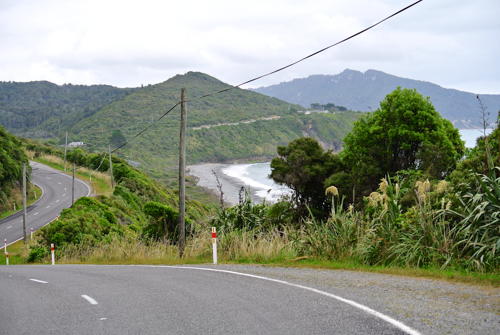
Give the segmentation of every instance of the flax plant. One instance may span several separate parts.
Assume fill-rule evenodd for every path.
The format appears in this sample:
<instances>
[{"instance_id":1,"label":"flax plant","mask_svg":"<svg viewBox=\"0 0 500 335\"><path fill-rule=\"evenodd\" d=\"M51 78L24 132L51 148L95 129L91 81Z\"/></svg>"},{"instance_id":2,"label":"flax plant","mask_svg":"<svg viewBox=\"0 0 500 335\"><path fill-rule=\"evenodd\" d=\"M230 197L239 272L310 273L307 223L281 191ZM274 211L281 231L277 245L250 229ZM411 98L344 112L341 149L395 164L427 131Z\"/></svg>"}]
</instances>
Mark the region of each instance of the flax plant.
<instances>
[{"instance_id":1,"label":"flax plant","mask_svg":"<svg viewBox=\"0 0 500 335\"><path fill-rule=\"evenodd\" d=\"M456 248L453 247L454 236L450 229L450 225L442 214L446 201L444 196L440 202L439 197L446 189L447 184L443 181L438 184L436 192L431 192L431 183L427 180L424 182L418 181L414 188L416 203L404 216L405 224L403 228L399 231L398 238L393 245L389 248L390 254L388 255L387 264L403 266L415 266L419 267L432 264L440 266L445 269L456 256ZM434 209L441 204L441 210Z\"/></svg>"},{"instance_id":2,"label":"flax plant","mask_svg":"<svg viewBox=\"0 0 500 335\"><path fill-rule=\"evenodd\" d=\"M468 184L468 191L459 198L463 207L463 211L447 211L451 214L461 219L460 223L454 228L457 238L456 246L460 248L462 256L469 256L477 269L499 266L500 260L500 167L495 167L489 170L488 174L475 174L479 187L473 191Z\"/></svg>"},{"instance_id":3,"label":"flax plant","mask_svg":"<svg viewBox=\"0 0 500 335\"><path fill-rule=\"evenodd\" d=\"M343 205L344 197L335 204L335 198L338 197L338 189L334 186L330 186L325 193L332 196L332 207L330 217L325 221L318 222L314 217L310 210L310 218L304 221L302 229L295 235L295 239L300 247L300 253L310 257L318 257L330 260L347 259L351 257L355 252L359 238L361 223L361 217L360 213L354 213L352 206L346 211L343 211Z\"/></svg>"}]
</instances>

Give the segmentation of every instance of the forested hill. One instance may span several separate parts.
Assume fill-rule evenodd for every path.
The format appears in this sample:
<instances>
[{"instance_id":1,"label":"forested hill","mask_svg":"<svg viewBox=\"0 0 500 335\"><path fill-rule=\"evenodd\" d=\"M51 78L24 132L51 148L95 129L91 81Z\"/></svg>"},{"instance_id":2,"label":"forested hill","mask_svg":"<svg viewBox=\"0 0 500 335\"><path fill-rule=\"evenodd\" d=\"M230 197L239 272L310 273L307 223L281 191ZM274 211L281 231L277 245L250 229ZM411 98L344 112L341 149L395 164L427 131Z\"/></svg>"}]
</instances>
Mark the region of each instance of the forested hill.
<instances>
[{"instance_id":1,"label":"forested hill","mask_svg":"<svg viewBox=\"0 0 500 335\"><path fill-rule=\"evenodd\" d=\"M31 138L39 138L57 136L74 126L77 122L92 115L104 106L115 101L137 89L126 89L118 88L107 85L94 85L90 86L66 84L58 85L46 81L24 82L0 82L0 123L13 134Z\"/></svg>"},{"instance_id":2,"label":"forested hill","mask_svg":"<svg viewBox=\"0 0 500 335\"><path fill-rule=\"evenodd\" d=\"M276 85L254 89L254 91L284 100L289 102L308 106L312 103L318 103L322 104L331 103L344 106L354 110L365 111L376 110L385 96L393 91L399 86L403 88L415 88L424 96L429 96L437 111L445 118L449 120L459 129L479 127L480 120L479 115L480 107L475 93L471 93L445 88L429 82L413 80L394 76L380 71L369 70L364 73L347 69L338 75L315 75L300 79L296 79ZM493 115L490 120L495 120L497 112L500 108L500 95L479 95L483 103Z\"/></svg>"},{"instance_id":3,"label":"forested hill","mask_svg":"<svg viewBox=\"0 0 500 335\"><path fill-rule=\"evenodd\" d=\"M187 163L216 162L232 162L237 160L268 159L275 157L277 145L286 145L289 141L305 135L318 138L326 148L340 149L341 141L350 129L359 114L352 112L322 114L316 113L308 115L296 111L303 108L275 98L238 88L201 99L189 101L187 105ZM70 130L70 140L75 141L82 141L88 144L88 149L94 151L106 151L109 144L116 148L123 140L129 140L136 134L150 125L179 101L182 87L186 87L188 100L209 93L225 89L230 86L206 74L195 72L189 72L184 75L178 75L162 83L145 87L103 108L95 114L79 122ZM117 152L119 156L141 163L140 168L144 169L151 175L157 177L178 164L180 111L177 107L147 131Z\"/></svg>"}]
</instances>

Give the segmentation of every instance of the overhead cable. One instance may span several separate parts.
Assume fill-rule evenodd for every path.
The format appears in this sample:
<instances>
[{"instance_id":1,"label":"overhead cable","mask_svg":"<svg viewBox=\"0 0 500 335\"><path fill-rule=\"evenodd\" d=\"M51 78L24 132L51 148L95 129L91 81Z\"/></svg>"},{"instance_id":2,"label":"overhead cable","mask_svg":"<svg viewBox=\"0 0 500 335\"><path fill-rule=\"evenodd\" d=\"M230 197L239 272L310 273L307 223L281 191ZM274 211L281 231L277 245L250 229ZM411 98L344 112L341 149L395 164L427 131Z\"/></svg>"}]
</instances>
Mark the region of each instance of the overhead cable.
<instances>
[{"instance_id":1,"label":"overhead cable","mask_svg":"<svg viewBox=\"0 0 500 335\"><path fill-rule=\"evenodd\" d=\"M225 89L195 97L195 98L177 102L176 104L159 118L147 127L145 128L129 140L124 143L110 152L113 153L132 141L154 125L170 112L182 102L190 102L225 92L231 90L260 79L284 70L331 48L347 41L373 28L387 20L407 10L417 4L424 0L418 0L410 5L396 12L389 16L366 28L340 41L326 47L300 59L294 62L275 70L263 75L254 78L246 81L240 84L235 86L231 86Z\"/></svg>"}]
</instances>

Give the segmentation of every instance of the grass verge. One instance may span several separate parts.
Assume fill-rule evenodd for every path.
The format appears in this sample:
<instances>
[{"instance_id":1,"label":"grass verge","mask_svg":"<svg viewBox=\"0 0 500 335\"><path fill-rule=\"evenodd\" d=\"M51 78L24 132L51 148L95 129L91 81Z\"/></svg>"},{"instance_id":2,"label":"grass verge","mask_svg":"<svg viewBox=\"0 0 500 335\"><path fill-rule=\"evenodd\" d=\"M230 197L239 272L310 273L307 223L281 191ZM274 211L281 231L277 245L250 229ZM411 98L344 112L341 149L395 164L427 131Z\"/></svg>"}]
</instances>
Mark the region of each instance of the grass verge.
<instances>
[{"instance_id":1,"label":"grass verge","mask_svg":"<svg viewBox=\"0 0 500 335\"><path fill-rule=\"evenodd\" d=\"M39 199L42 194L42 190L37 186L35 184L35 191L36 197L32 198L30 198L28 197L27 203L27 207L34 203ZM13 211L7 211L1 214L0 216L0 220L13 214L23 209L21 208L20 210L19 207L16 211L12 210Z\"/></svg>"},{"instance_id":2,"label":"grass verge","mask_svg":"<svg viewBox=\"0 0 500 335\"><path fill-rule=\"evenodd\" d=\"M256 239L252 236L239 235L226 237L219 245L218 264L242 264L281 267L309 268L333 270L359 271L417 278L439 280L455 283L459 283L477 286L500 288L500 274L493 273L466 272L452 269L442 270L438 268L404 268L364 265L348 260L329 261L316 258L296 257L291 246L287 246L279 237L263 237ZM137 236L130 236L90 246L81 245L77 246L70 245L59 251L56 245L56 264L91 264L95 265L138 264L161 265L196 264L212 264L212 246L210 232L195 237L187 238L184 257L180 260L176 245L150 241L146 242L138 241ZM29 249L25 248L22 240L8 246L10 265L25 264L29 254ZM51 264L50 254L44 258L41 264ZM5 265L5 254L0 253L0 265ZM28 246L36 244L36 232L34 240L28 240Z\"/></svg>"}]
</instances>

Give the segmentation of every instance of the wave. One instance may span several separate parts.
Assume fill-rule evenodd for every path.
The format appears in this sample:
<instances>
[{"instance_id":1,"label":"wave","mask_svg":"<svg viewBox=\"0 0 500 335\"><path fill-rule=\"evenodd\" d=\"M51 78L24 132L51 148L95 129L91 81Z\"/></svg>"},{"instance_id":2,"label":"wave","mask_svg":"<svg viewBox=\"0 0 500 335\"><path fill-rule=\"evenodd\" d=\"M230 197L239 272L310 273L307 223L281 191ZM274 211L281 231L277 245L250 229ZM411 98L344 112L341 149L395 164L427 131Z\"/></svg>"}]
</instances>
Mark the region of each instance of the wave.
<instances>
[{"instance_id":1,"label":"wave","mask_svg":"<svg viewBox=\"0 0 500 335\"><path fill-rule=\"evenodd\" d=\"M257 163L253 164L241 164L231 165L228 167L221 170L227 176L238 179L246 185L258 196L265 199L270 202L275 202L280 200L284 195L288 195L291 191L289 188L276 185L272 180L266 177L270 174L270 163Z\"/></svg>"}]
</instances>

